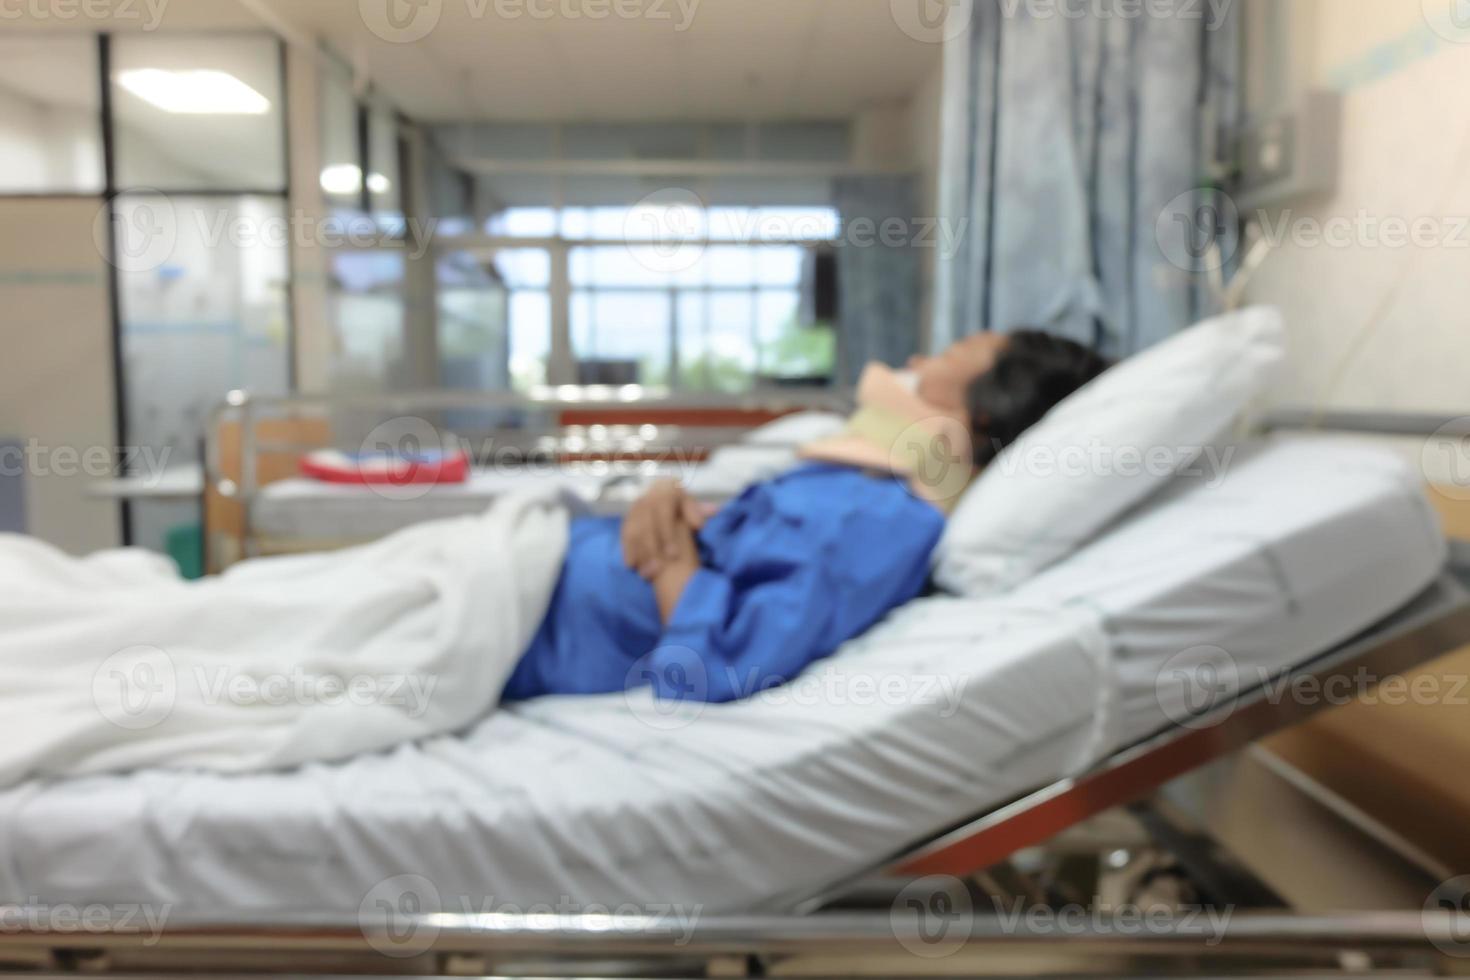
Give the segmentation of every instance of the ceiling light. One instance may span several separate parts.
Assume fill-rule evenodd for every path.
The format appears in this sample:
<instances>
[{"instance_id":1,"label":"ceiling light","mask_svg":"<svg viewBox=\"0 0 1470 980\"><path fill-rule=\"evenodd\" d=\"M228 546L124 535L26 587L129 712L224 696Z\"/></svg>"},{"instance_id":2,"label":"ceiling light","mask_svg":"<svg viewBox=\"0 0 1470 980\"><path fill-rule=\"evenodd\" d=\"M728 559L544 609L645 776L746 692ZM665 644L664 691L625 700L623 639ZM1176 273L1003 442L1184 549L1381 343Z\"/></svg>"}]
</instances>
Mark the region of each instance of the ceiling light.
<instances>
[{"instance_id":1,"label":"ceiling light","mask_svg":"<svg viewBox=\"0 0 1470 980\"><path fill-rule=\"evenodd\" d=\"M353 164L335 164L322 169L320 176L320 187L327 193L337 195L350 195L359 193L362 185L361 169Z\"/></svg>"},{"instance_id":2,"label":"ceiling light","mask_svg":"<svg viewBox=\"0 0 1470 980\"><path fill-rule=\"evenodd\" d=\"M356 195L362 191L362 177L360 168L354 164L335 164L322 169L320 176L320 185L326 193L336 195ZM392 183L384 174L373 172L367 176L367 189L374 194L385 194L391 189Z\"/></svg>"},{"instance_id":3,"label":"ceiling light","mask_svg":"<svg viewBox=\"0 0 1470 980\"><path fill-rule=\"evenodd\" d=\"M258 115L268 112L271 104L264 96L234 76L219 70L188 70L176 71L148 68L126 70L119 73L116 79L124 88L158 108L175 114L235 114Z\"/></svg>"}]
</instances>

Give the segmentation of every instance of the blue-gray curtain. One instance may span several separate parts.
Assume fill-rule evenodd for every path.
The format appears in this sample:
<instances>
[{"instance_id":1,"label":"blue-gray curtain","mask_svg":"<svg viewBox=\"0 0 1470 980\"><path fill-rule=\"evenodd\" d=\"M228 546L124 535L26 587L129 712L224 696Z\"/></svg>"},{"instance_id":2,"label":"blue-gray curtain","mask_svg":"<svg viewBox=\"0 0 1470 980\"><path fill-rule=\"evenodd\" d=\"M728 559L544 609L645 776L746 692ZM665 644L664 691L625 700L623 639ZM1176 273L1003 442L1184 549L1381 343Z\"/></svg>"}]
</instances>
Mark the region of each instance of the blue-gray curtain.
<instances>
[{"instance_id":1,"label":"blue-gray curtain","mask_svg":"<svg viewBox=\"0 0 1470 980\"><path fill-rule=\"evenodd\" d=\"M833 198L842 226L837 253L837 285L838 382L851 385L868 362L877 360L899 367L919 349L919 267L917 251L924 241L924 226L916 220L916 191L912 177L879 175L846 177L834 179Z\"/></svg>"},{"instance_id":2,"label":"blue-gray curtain","mask_svg":"<svg viewBox=\"0 0 1470 980\"><path fill-rule=\"evenodd\" d=\"M1232 6L1185 0L1150 1L1138 17L1098 16L1090 4L1031 5L1003 0L976 0L966 11L968 29L946 46L940 217L966 230L956 250L939 258L931 345L936 348L975 330L1039 326L1095 345L1112 356L1133 353L1212 311L1198 261L1189 250L1199 231L1184 225L1212 201L1210 166L1223 131L1235 121L1238 27Z\"/></svg>"}]
</instances>

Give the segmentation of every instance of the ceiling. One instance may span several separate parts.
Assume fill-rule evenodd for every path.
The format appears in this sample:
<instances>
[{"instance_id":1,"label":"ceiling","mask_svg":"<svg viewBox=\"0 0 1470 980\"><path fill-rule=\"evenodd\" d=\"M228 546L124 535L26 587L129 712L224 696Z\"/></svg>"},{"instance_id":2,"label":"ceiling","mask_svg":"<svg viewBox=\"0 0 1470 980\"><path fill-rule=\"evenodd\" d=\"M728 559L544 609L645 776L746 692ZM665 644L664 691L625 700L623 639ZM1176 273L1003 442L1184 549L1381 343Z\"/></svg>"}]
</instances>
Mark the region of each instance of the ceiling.
<instances>
[{"instance_id":1,"label":"ceiling","mask_svg":"<svg viewBox=\"0 0 1470 980\"><path fill-rule=\"evenodd\" d=\"M847 117L866 107L908 99L940 61L939 45L912 39L895 23L890 0L136 0L115 8L132 12L132 20L109 25L123 30L143 28L157 9L159 32L271 27L321 38L360 69L403 111L416 120L549 120L790 119ZM415 34L432 25L421 38L399 43L381 36L400 37L385 16L387 4L394 4ZM97 21L39 22L8 22L6 26L98 30Z\"/></svg>"}]
</instances>

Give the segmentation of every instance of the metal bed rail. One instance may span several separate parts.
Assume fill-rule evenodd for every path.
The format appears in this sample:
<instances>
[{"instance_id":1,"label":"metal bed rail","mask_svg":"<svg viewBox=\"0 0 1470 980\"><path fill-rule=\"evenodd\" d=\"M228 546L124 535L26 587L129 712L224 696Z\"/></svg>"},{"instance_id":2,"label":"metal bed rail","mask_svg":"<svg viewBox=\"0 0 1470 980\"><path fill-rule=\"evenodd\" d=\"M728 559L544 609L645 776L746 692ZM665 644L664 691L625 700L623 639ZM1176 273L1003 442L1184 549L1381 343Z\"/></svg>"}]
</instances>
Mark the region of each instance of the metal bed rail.
<instances>
[{"instance_id":1,"label":"metal bed rail","mask_svg":"<svg viewBox=\"0 0 1470 980\"><path fill-rule=\"evenodd\" d=\"M109 929L97 922L88 928L0 932L0 976L39 971L168 975L202 969L239 975L275 973L353 975L531 975L554 966L580 976L752 976L1015 975L1018 962L1029 963L1028 975L1095 975L1118 972L1158 975L1321 973L1363 973L1412 970L1438 974L1470 971L1470 914L1434 908L1427 911L1300 916L1278 913L1238 912L1150 926L1122 916L1071 924L1043 924L958 911L940 918L926 914L847 913L804 917L703 916L676 937L655 917L426 914L372 923L346 918L249 916L223 923L179 918L158 933Z\"/></svg>"},{"instance_id":2,"label":"metal bed rail","mask_svg":"<svg viewBox=\"0 0 1470 980\"><path fill-rule=\"evenodd\" d=\"M436 448L468 446L479 463L515 469L564 463L608 464L624 473L633 465L651 459L683 464L696 461L713 449L735 442L749 430L749 425L669 423L665 418L683 416L731 420L742 416L773 417L805 410L850 411L852 394L836 389L761 389L741 394L677 393L634 385L541 386L529 392L437 390L318 396L259 397L242 390L231 391L208 417L203 448L206 491L241 506L243 554L252 554L251 509L261 490L260 461L264 454L298 454L322 448L322 444L261 436L260 423L271 420L321 420L330 426L350 416L375 420L374 429L406 422ZM447 425L423 417L455 412L502 414L501 423L475 428L473 441L460 439ZM227 462L221 436L230 423L238 430L235 456ZM606 416L607 424L561 421L570 412L583 421ZM657 422L618 421L620 417L636 419L640 414Z\"/></svg>"},{"instance_id":3,"label":"metal bed rail","mask_svg":"<svg viewBox=\"0 0 1470 980\"><path fill-rule=\"evenodd\" d=\"M1269 413L1262 421L1264 431L1318 431L1380 436L1435 437L1453 438L1470 436L1470 415L1448 415L1440 413L1406 413L1369 410L1331 410L1297 406L1284 406Z\"/></svg>"},{"instance_id":4,"label":"metal bed rail","mask_svg":"<svg viewBox=\"0 0 1470 980\"><path fill-rule=\"evenodd\" d=\"M546 386L528 392L438 390L321 396L258 397L242 390L233 390L209 414L205 446L206 475L210 486L226 497L248 497L255 489L252 456L265 447L284 450L318 447L289 443L260 443L252 423L265 419L306 415L328 419L333 412L360 411L386 416L452 411L499 410L545 415L574 410L580 413L645 411L744 412L778 415L803 410L850 411L851 395L835 390L772 389L741 394L678 394L634 386ZM223 463L218 436L221 423L234 420L241 425L241 480L220 485ZM535 430L519 425L493 430L511 440L511 445L535 448L537 439L562 434L566 426L554 425ZM713 437L729 427L701 427L697 434ZM645 434L643 441L656 447L661 445L658 431ZM641 428L680 430L688 426L637 426ZM572 429L585 430L588 426L575 425Z\"/></svg>"}]
</instances>

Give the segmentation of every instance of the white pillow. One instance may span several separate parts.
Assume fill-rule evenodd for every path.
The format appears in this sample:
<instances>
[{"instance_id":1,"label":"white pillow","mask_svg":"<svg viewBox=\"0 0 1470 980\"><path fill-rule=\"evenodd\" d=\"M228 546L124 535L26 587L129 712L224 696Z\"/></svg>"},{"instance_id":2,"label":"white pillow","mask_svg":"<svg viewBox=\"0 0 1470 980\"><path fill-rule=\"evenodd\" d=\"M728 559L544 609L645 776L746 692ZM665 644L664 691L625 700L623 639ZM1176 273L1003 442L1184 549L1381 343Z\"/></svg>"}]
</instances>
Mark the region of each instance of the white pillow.
<instances>
[{"instance_id":1,"label":"white pillow","mask_svg":"<svg viewBox=\"0 0 1470 980\"><path fill-rule=\"evenodd\" d=\"M751 445L765 445L798 446L835 435L842 431L847 421L845 416L830 412L807 410L786 415L753 429L742 437L741 442Z\"/></svg>"},{"instance_id":2,"label":"white pillow","mask_svg":"<svg viewBox=\"0 0 1470 980\"><path fill-rule=\"evenodd\" d=\"M1256 307L1204 321L1117 365L1063 401L994 461L960 499L935 554L935 580L943 589L968 595L985 595L1008 590L1075 549L1198 459L1200 472L1223 463L1216 444L1231 431L1242 411L1267 388L1284 353L1284 332L1279 312L1272 308Z\"/></svg>"},{"instance_id":3,"label":"white pillow","mask_svg":"<svg viewBox=\"0 0 1470 980\"><path fill-rule=\"evenodd\" d=\"M733 498L753 482L774 478L799 463L798 446L838 434L846 424L844 416L829 412L803 411L779 418L745 433L740 442L718 448L684 480L686 489L696 496L709 499Z\"/></svg>"}]
</instances>

